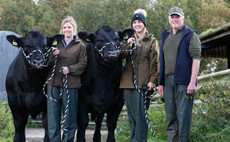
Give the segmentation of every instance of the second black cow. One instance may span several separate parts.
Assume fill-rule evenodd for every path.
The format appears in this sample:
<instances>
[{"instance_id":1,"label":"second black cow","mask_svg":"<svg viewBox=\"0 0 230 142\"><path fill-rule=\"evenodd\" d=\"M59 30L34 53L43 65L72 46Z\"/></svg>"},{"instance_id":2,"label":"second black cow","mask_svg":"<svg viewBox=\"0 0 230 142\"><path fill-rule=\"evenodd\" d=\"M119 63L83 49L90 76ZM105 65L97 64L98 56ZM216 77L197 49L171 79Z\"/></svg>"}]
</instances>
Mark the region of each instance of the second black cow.
<instances>
[{"instance_id":1,"label":"second black cow","mask_svg":"<svg viewBox=\"0 0 230 142\"><path fill-rule=\"evenodd\" d=\"M84 31L78 33L79 38L89 43L86 48L87 52L87 58L88 64L86 70L82 76L82 85L79 94L78 126L77 139L78 142L85 142L85 131L88 125L89 119L88 113L91 113L91 118L95 120L96 126L93 139L94 142L101 142L101 132L100 134L101 125L105 113L107 114L106 123L107 121L108 133L107 142L115 142L114 132L120 112L124 103L123 97L121 91L119 91L119 85L121 74L121 59L119 59L119 49L120 43L123 39L125 35L129 35L129 36L133 34L133 29L126 29L123 31L117 31L113 28L108 26L103 26L94 33L88 33Z\"/></svg>"}]
</instances>

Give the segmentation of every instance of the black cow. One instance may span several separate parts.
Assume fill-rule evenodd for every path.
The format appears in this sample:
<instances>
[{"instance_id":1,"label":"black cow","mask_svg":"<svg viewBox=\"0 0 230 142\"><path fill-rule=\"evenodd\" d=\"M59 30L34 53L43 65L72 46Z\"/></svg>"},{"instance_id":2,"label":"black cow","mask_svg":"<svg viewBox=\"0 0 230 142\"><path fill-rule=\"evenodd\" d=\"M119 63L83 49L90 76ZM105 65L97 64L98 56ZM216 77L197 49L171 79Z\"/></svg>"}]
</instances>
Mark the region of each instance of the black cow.
<instances>
[{"instance_id":1,"label":"black cow","mask_svg":"<svg viewBox=\"0 0 230 142\"><path fill-rule=\"evenodd\" d=\"M48 37L44 35L38 31L32 31L28 32L24 37L17 37L14 35L8 35L7 40L15 46L22 47L20 51L9 67L6 79L6 88L9 105L13 116L15 129L14 142L25 142L25 126L28 120L29 115L34 119L40 112L44 112L43 115L42 122L45 129L45 134L44 141L48 141L47 123L46 110L46 98L42 92L42 88L46 80L47 74L47 68L43 67L47 65L47 55L50 48L58 43L62 39L62 35L56 35L52 37Z\"/></svg>"},{"instance_id":2,"label":"black cow","mask_svg":"<svg viewBox=\"0 0 230 142\"><path fill-rule=\"evenodd\" d=\"M86 70L82 76L82 85L79 94L78 124L77 141L80 142L85 142L85 131L87 127L89 120L88 113L91 113L91 118L95 120L96 126L93 141L96 142L101 142L101 133L100 135L101 124L105 113L107 113L107 118L106 120L108 129L108 133L107 142L111 142L115 141L114 132L120 112L124 103L123 96L119 89L119 85L121 74L121 59L119 59L119 48L121 40L123 40L124 36L127 35L131 36L134 32L133 29L126 29L123 31L116 31L115 29L108 26L103 26L94 33L88 34L86 31L78 32L79 38L89 43L86 48L87 52L87 60L88 62Z\"/></svg>"}]
</instances>

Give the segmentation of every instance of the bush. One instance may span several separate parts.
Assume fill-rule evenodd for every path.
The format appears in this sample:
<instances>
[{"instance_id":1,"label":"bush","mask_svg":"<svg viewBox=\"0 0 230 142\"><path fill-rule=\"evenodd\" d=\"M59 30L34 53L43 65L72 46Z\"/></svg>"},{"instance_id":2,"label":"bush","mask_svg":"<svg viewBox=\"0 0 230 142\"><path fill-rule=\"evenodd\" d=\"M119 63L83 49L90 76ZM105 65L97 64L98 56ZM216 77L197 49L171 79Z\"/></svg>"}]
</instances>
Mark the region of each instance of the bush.
<instances>
[{"instance_id":1,"label":"bush","mask_svg":"<svg viewBox=\"0 0 230 142\"><path fill-rule=\"evenodd\" d=\"M200 67L199 71L201 75L206 74L207 74L211 73L225 70L227 67L227 59L217 58L210 58L204 59L202 58L200 63Z\"/></svg>"},{"instance_id":2,"label":"bush","mask_svg":"<svg viewBox=\"0 0 230 142\"><path fill-rule=\"evenodd\" d=\"M195 95L196 100L200 100L200 103L194 103L192 123L191 134L191 142L229 142L230 140L230 81L220 82L213 81L212 84L207 84L198 90ZM164 107L164 103L151 106L148 111L150 122L150 127L154 130L156 134L155 136L155 140L152 139L152 135L150 130L148 136L148 142L167 142L166 127L166 116ZM125 142L129 141L130 134L130 130L128 121L125 115L120 116L118 121L116 137L118 142ZM122 127L124 127L121 132L120 131Z\"/></svg>"},{"instance_id":3,"label":"bush","mask_svg":"<svg viewBox=\"0 0 230 142\"><path fill-rule=\"evenodd\" d=\"M13 120L10 109L9 108L5 101L0 101L0 141L5 141L3 142L13 140L14 129Z\"/></svg>"},{"instance_id":4,"label":"bush","mask_svg":"<svg viewBox=\"0 0 230 142\"><path fill-rule=\"evenodd\" d=\"M195 96L200 98L201 102L200 104L194 105L193 113L194 111L193 117L191 138L194 142L198 141L202 141L204 142L208 141L212 142L217 141L225 142L230 141L230 87L230 82L217 82L213 81L212 83L202 87L197 92Z\"/></svg>"}]
</instances>

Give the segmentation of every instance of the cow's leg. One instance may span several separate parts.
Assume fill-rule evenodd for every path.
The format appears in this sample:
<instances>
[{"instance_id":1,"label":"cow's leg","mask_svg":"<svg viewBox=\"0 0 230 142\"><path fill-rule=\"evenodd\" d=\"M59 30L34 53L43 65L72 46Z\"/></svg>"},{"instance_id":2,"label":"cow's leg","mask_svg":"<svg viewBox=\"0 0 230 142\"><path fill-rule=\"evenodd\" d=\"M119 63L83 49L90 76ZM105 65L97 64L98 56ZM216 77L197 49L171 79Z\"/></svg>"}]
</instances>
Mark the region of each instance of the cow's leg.
<instances>
[{"instance_id":1,"label":"cow's leg","mask_svg":"<svg viewBox=\"0 0 230 142\"><path fill-rule=\"evenodd\" d=\"M96 126L95 132L94 133L93 142L101 142L101 133L100 133L102 121L103 121L104 114L99 114L101 115L97 115L95 120Z\"/></svg>"},{"instance_id":2,"label":"cow's leg","mask_svg":"<svg viewBox=\"0 0 230 142\"><path fill-rule=\"evenodd\" d=\"M47 117L47 112L44 112L42 118L42 122L45 132L44 142L49 142L48 134L48 130Z\"/></svg>"},{"instance_id":3,"label":"cow's leg","mask_svg":"<svg viewBox=\"0 0 230 142\"><path fill-rule=\"evenodd\" d=\"M79 97L79 101L78 105L79 103L77 118L77 129L78 127L77 134L77 142L84 142L86 141L85 136L85 132L88 125L89 119L87 110L87 106Z\"/></svg>"},{"instance_id":4,"label":"cow's leg","mask_svg":"<svg viewBox=\"0 0 230 142\"><path fill-rule=\"evenodd\" d=\"M115 142L115 138L114 133L115 130L117 125L117 121L120 113L124 104L123 96L121 94L116 104L113 108L112 106L113 110L109 111L107 114L107 122L106 120L107 124L108 130L107 142Z\"/></svg>"},{"instance_id":5,"label":"cow's leg","mask_svg":"<svg viewBox=\"0 0 230 142\"><path fill-rule=\"evenodd\" d=\"M14 142L25 142L25 127L27 123L28 119L28 114L23 114L23 111L20 110L16 108L16 105L15 107L11 109L13 116L14 121L15 133L14 138Z\"/></svg>"}]
</instances>

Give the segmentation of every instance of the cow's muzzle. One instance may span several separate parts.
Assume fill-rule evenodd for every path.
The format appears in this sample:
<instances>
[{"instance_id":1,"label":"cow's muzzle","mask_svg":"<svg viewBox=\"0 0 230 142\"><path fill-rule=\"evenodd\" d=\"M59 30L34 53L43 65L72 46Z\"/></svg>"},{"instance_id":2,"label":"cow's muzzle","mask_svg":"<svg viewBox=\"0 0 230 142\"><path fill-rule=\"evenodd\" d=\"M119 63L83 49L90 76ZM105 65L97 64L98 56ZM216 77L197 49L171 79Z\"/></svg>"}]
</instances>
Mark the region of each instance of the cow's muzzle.
<instances>
[{"instance_id":1,"label":"cow's muzzle","mask_svg":"<svg viewBox=\"0 0 230 142\"><path fill-rule=\"evenodd\" d=\"M118 52L116 51L108 51L108 55L111 57L117 57L118 56Z\"/></svg>"},{"instance_id":2,"label":"cow's muzzle","mask_svg":"<svg viewBox=\"0 0 230 142\"><path fill-rule=\"evenodd\" d=\"M44 61L42 60L33 60L33 65L38 69L43 67L43 65Z\"/></svg>"}]
</instances>

